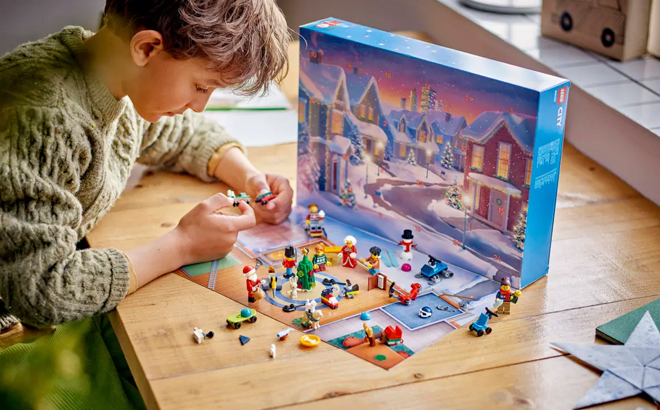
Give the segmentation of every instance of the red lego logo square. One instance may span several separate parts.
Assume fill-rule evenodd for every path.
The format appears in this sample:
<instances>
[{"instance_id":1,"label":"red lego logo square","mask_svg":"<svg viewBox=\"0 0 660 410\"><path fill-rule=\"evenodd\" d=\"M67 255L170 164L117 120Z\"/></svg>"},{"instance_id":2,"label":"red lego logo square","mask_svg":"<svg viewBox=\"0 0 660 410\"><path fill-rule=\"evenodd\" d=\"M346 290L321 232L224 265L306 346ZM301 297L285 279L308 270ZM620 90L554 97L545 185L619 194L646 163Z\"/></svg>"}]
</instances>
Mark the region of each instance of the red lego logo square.
<instances>
[{"instance_id":1,"label":"red lego logo square","mask_svg":"<svg viewBox=\"0 0 660 410\"><path fill-rule=\"evenodd\" d=\"M557 101L557 105L559 105L563 104L566 100L567 88L569 87L564 87L559 90L558 91Z\"/></svg>"}]
</instances>

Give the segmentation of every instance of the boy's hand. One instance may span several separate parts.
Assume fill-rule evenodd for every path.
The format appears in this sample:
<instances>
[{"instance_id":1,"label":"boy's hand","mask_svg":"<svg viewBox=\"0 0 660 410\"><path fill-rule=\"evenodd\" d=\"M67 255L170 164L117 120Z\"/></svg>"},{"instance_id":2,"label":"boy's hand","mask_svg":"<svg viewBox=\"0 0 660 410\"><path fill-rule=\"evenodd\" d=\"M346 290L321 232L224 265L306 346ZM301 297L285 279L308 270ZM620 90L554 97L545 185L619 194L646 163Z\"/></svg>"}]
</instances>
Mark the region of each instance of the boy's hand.
<instances>
[{"instance_id":1,"label":"boy's hand","mask_svg":"<svg viewBox=\"0 0 660 410\"><path fill-rule=\"evenodd\" d=\"M269 202L264 207L260 204L254 204L255 213L265 222L272 224L280 224L287 219L291 211L293 192L288 180L285 177L278 175L258 173L248 178L245 183L247 192L254 195L254 200L259 195L272 191L277 197Z\"/></svg>"},{"instance_id":2,"label":"boy's hand","mask_svg":"<svg viewBox=\"0 0 660 410\"><path fill-rule=\"evenodd\" d=\"M182 265L212 260L224 257L230 253L237 239L238 232L251 228L256 224L255 214L251 207L241 201L238 207L242 215L224 214L215 212L223 208L232 207L233 201L224 195L218 193L197 205L182 218L174 231L180 244L183 257Z\"/></svg>"}]
</instances>

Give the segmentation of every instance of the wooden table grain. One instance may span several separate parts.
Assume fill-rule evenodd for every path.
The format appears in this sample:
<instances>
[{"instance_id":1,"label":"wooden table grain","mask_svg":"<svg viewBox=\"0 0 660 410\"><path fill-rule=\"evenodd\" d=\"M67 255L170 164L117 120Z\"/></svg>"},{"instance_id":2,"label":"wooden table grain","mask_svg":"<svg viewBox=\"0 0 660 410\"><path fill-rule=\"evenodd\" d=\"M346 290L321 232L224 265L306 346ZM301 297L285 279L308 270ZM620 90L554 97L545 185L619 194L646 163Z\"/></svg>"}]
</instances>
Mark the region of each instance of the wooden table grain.
<instances>
[{"instance_id":1,"label":"wooden table grain","mask_svg":"<svg viewBox=\"0 0 660 410\"><path fill-rule=\"evenodd\" d=\"M300 347L298 331L285 342L276 342L275 334L287 326L259 313L256 325L240 330L252 340L242 347L235 332L225 328L223 319L241 309L242 305L173 274L165 275L125 299L110 316L141 392L149 409L218 408L238 409L293 408L413 408L417 409L468 408L570 409L597 380L600 375L550 347L552 341L593 343L596 326L656 299L660 293L660 209L603 168L566 143L563 155L549 275L525 289L511 316L492 321L493 334L478 339L461 328L388 371L324 343L312 350ZM116 247L125 250L144 244L173 228L181 217L202 199L228 188L220 183L206 184L187 176L137 169L126 192L88 238L93 247ZM296 185L295 144L250 149L250 158L263 171L284 174ZM297 98L297 46L290 49L293 65L282 90L295 102ZM191 333L193 326L215 331L215 338L201 345L193 344ZM607 409L628 409L652 405L639 397L602 406ZM277 345L277 359L268 357L271 343Z\"/></svg>"}]
</instances>

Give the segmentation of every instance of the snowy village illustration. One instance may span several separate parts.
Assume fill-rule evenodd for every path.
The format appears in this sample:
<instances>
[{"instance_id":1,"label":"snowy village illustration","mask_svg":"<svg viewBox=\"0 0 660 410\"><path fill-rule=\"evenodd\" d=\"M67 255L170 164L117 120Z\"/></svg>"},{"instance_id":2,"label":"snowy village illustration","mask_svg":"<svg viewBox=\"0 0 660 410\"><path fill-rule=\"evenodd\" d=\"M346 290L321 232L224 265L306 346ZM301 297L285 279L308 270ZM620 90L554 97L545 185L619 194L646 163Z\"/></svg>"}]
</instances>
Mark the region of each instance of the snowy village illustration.
<instances>
[{"instance_id":1,"label":"snowy village illustration","mask_svg":"<svg viewBox=\"0 0 660 410\"><path fill-rule=\"evenodd\" d=\"M479 325L489 334L487 308L508 314L521 295L517 290L546 273L563 131L541 105L565 110L567 81L335 19L329 19L301 27L297 202L288 221L279 226L261 225L240 234L236 252L221 260L184 267L177 273L269 316L384 368L391 368L463 325L477 331ZM535 277L521 281L526 246L531 244ZM549 232L528 238L528 210L537 214L535 229ZM256 300L257 288L263 289L264 296ZM546 94L532 89L550 87Z\"/></svg>"}]
</instances>

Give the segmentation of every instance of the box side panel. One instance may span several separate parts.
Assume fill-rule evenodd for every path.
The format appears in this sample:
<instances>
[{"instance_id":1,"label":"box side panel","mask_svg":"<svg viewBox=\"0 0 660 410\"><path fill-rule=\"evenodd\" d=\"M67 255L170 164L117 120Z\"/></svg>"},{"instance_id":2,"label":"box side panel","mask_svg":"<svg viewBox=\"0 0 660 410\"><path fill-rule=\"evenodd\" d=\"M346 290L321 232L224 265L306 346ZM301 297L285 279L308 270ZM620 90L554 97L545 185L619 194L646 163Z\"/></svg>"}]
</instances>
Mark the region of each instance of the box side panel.
<instances>
[{"instance_id":1,"label":"box side panel","mask_svg":"<svg viewBox=\"0 0 660 410\"><path fill-rule=\"evenodd\" d=\"M559 86L540 94L538 118L534 151L534 157L530 188L530 196L527 219L522 268L522 277L521 286L525 287L547 274L548 270L558 185L559 173L564 131L568 93L570 82Z\"/></svg>"}]
</instances>

